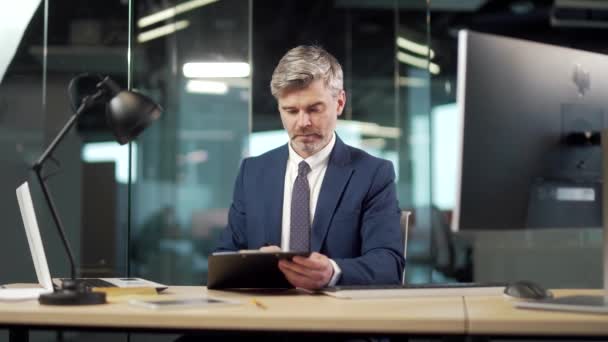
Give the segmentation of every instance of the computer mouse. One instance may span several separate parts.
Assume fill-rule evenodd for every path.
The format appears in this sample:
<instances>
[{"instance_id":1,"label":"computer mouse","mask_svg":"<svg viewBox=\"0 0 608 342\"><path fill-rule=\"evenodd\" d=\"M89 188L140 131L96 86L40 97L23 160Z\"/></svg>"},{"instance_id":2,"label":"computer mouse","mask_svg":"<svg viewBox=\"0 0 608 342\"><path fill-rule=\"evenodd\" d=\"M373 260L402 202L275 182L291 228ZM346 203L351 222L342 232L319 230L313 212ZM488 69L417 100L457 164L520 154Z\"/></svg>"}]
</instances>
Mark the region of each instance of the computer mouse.
<instances>
[{"instance_id":1,"label":"computer mouse","mask_svg":"<svg viewBox=\"0 0 608 342\"><path fill-rule=\"evenodd\" d=\"M529 281L518 281L508 284L505 289L504 292L507 296L524 299L532 299L537 300L541 299L552 298L553 294L548 290L537 284Z\"/></svg>"}]
</instances>

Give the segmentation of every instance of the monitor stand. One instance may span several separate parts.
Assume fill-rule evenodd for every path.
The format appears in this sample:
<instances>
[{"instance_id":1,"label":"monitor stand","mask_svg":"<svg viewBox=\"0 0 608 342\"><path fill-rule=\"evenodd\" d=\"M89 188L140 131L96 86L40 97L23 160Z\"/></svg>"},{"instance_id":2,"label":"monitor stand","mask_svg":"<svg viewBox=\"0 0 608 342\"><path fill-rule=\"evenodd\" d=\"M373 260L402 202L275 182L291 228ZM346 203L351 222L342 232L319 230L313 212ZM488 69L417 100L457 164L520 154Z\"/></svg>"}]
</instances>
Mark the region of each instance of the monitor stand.
<instances>
[{"instance_id":1,"label":"monitor stand","mask_svg":"<svg viewBox=\"0 0 608 342\"><path fill-rule=\"evenodd\" d=\"M520 301L515 303L514 306L520 308L566 311L608 314L608 128L601 133L602 161L602 216L603 238L603 258L602 262L603 278L603 294L599 295L581 295L563 296L555 298L544 299L536 301Z\"/></svg>"}]
</instances>

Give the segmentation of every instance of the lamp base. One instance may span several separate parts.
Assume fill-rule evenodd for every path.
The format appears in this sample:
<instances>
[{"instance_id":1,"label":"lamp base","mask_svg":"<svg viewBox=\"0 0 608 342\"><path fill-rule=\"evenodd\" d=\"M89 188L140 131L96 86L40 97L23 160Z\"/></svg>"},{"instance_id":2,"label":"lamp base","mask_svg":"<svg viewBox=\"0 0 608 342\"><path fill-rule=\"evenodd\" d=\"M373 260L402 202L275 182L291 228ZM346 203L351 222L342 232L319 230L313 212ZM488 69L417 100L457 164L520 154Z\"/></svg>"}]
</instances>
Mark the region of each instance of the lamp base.
<instances>
[{"instance_id":1,"label":"lamp base","mask_svg":"<svg viewBox=\"0 0 608 342\"><path fill-rule=\"evenodd\" d=\"M39 303L45 305L85 305L106 304L106 298L105 293L93 292L76 292L69 290L59 290L59 291L47 294L40 295L39 299Z\"/></svg>"},{"instance_id":2,"label":"lamp base","mask_svg":"<svg viewBox=\"0 0 608 342\"><path fill-rule=\"evenodd\" d=\"M106 294L99 292L92 292L82 286L80 286L73 280L64 280L61 288L51 293L39 295L39 303L45 305L87 305L106 304Z\"/></svg>"}]
</instances>

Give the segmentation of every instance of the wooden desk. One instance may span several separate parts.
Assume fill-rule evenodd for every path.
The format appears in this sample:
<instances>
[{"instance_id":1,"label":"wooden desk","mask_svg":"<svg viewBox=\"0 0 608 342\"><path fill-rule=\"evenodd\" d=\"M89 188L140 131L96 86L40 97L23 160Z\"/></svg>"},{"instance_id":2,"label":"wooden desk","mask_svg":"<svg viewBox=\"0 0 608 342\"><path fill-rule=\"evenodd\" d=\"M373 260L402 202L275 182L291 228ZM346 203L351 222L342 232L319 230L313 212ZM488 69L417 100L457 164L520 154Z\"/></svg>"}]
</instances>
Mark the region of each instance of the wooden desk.
<instances>
[{"instance_id":1,"label":"wooden desk","mask_svg":"<svg viewBox=\"0 0 608 342\"><path fill-rule=\"evenodd\" d=\"M508 298L496 297L465 297L465 302L468 320L466 330L469 335L482 335L491 336L508 335L531 336L569 336L573 337L580 336L608 336L608 315L602 314L594 314L522 309L514 308ZM554 295L559 296L580 294L593 295L602 295L602 290L554 290Z\"/></svg>"},{"instance_id":2,"label":"wooden desk","mask_svg":"<svg viewBox=\"0 0 608 342\"><path fill-rule=\"evenodd\" d=\"M209 291L210 295L223 298L240 300L243 305L200 309L154 310L135 307L125 303L75 307L41 306L35 301L12 303L0 303L0 324L6 327L19 326L26 328L74 329L85 328L133 331L142 330L175 332L194 331L271 331L337 333L361 333L447 335L463 335L465 331L464 303L462 297L414 298L374 300L344 300L321 295L311 295L302 293L268 294L256 294L255 298L268 308L263 310L250 302L255 295L220 291ZM161 297L202 295L207 292L204 287L170 287Z\"/></svg>"},{"instance_id":3,"label":"wooden desk","mask_svg":"<svg viewBox=\"0 0 608 342\"><path fill-rule=\"evenodd\" d=\"M41 306L35 301L11 303L0 303L0 326L22 332L18 337L23 337L23 332L32 329L68 330L139 331L182 333L211 331L216 332L238 331L247 332L286 332L295 333L420 335L435 336L459 336L562 337L608 336L608 315L515 309L511 302L502 296L466 297L430 297L374 300L344 300L321 295L311 295L295 291L281 294L255 294L255 298L268 308L262 310L251 302L253 294L218 291L208 291L209 295L222 298L238 300L243 304L205 309L196 308L169 310L152 310L135 307L123 302L104 305L75 307ZM205 287L170 287L162 297L195 296L207 293ZM555 290L557 296L577 294L601 294L601 290Z\"/></svg>"}]
</instances>

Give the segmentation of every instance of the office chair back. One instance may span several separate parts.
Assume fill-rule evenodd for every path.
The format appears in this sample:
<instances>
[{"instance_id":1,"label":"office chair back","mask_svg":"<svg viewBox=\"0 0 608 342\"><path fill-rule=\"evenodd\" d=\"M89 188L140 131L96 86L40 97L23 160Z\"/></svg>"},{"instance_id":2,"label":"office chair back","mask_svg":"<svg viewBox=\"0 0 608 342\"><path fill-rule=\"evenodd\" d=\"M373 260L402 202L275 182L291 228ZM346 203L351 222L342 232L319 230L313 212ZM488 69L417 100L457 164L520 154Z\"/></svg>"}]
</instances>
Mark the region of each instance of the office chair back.
<instances>
[{"instance_id":1,"label":"office chair back","mask_svg":"<svg viewBox=\"0 0 608 342\"><path fill-rule=\"evenodd\" d=\"M406 260L407 261L407 249L408 239L409 223L411 212L409 211L403 210L401 211L400 224L403 234L403 243L404 241L403 248L403 255ZM406 275L405 271L407 263L406 262L402 271L401 281L403 285L404 284L406 283Z\"/></svg>"}]
</instances>

